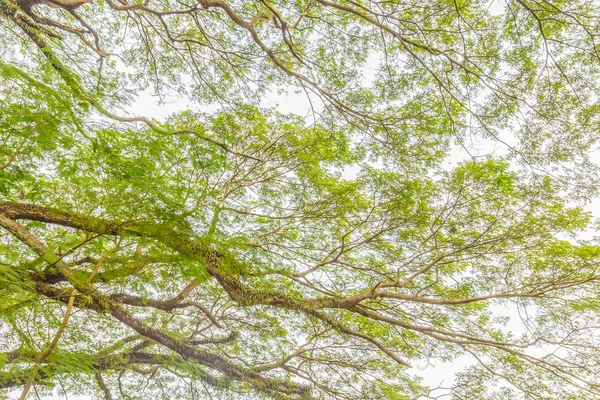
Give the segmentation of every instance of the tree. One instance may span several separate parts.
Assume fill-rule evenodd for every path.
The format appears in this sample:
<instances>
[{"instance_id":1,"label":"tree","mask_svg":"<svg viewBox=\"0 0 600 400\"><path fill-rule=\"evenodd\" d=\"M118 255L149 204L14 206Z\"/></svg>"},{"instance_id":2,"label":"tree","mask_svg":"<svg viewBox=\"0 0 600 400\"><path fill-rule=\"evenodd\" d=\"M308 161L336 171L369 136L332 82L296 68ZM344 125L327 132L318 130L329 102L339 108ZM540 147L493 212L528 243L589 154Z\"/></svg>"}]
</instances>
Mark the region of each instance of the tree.
<instances>
[{"instance_id":1,"label":"tree","mask_svg":"<svg viewBox=\"0 0 600 400\"><path fill-rule=\"evenodd\" d=\"M557 2L525 0L486 1L200 1L93 2L0 0L0 139L0 385L5 394L60 391L112 398L435 399L448 391L454 399L596 399L600 395L598 325L600 243L592 237L597 228L585 205L598 191L598 170L588 154L599 141L599 2L578 0ZM411 366L455 360L467 356L473 363L444 391L424 386ZM194 105L161 121L148 116L133 116L127 107L144 90L164 101L185 95ZM279 91L304 93L313 105L308 116L287 115L265 106L264 99ZM453 146L473 151L472 141L483 140L499 152L467 159L450 168L446 163ZM505 314L522 317L523 331L514 334ZM218 105L217 113L200 112L203 105Z\"/></svg>"}]
</instances>

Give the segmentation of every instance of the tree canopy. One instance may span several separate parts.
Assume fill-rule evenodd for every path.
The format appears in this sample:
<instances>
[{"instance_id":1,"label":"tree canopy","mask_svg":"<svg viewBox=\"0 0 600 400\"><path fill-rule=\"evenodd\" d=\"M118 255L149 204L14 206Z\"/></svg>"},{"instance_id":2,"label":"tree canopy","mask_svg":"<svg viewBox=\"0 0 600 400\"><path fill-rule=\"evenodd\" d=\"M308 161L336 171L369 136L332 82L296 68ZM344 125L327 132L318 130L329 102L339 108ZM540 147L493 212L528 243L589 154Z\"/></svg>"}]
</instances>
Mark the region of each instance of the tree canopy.
<instances>
[{"instance_id":1,"label":"tree canopy","mask_svg":"<svg viewBox=\"0 0 600 400\"><path fill-rule=\"evenodd\" d=\"M598 194L600 172L590 156L600 137L600 2L596 0L416 0L396 1L328 0L133 0L0 0L0 396L51 396L59 393L109 399L435 399L596 399L600 397L600 249L594 217L584 206ZM466 360L470 363L440 389L424 383L416 367ZM164 120L132 111L139 96L187 104ZM269 98L305 96L311 109L289 115L268 104ZM456 148L469 155L456 162Z\"/></svg>"}]
</instances>

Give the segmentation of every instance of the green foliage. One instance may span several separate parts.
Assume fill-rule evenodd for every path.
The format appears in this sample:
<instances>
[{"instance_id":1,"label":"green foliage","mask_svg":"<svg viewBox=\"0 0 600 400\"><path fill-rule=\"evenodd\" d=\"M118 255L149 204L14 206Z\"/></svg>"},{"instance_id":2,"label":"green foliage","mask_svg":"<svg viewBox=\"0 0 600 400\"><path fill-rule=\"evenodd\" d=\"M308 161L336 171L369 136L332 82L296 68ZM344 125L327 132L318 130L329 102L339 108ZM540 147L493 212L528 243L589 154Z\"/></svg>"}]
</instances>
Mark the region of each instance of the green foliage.
<instances>
[{"instance_id":1,"label":"green foliage","mask_svg":"<svg viewBox=\"0 0 600 400\"><path fill-rule=\"evenodd\" d=\"M0 0L0 396L10 396L31 377L41 396L161 398L409 400L421 397L464 399L598 399L599 244L588 201L598 194L598 168L590 154L598 145L600 74L597 37L600 4L597 0L544 2L526 0L486 1L209 1L93 2L78 7L37 4L29 11L24 1ZM421 369L465 361L471 363L435 389ZM134 116L151 94L165 105L182 99L170 117ZM310 103L307 115L284 113L271 103L276 94L291 102L299 92Z\"/></svg>"}]
</instances>

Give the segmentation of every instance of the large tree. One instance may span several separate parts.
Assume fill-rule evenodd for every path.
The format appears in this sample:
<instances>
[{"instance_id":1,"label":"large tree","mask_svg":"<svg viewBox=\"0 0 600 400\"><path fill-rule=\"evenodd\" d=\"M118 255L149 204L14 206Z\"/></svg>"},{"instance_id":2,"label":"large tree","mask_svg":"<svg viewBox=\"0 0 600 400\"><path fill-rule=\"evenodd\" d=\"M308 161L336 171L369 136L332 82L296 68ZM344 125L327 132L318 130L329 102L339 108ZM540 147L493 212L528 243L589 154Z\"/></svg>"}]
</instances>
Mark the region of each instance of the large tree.
<instances>
[{"instance_id":1,"label":"large tree","mask_svg":"<svg viewBox=\"0 0 600 400\"><path fill-rule=\"evenodd\" d=\"M93 398L164 399L417 399L449 395L456 399L597 399L600 395L600 271L600 250L592 215L582 207L598 192L598 170L589 156L600 136L600 2L596 0L423 0L419 1L269 0L150 0L144 1L0 0L0 387L4 395L85 394ZM190 106L162 121L128 109L140 92L166 102L183 97ZM457 360L471 360L443 390L424 386L415 367ZM311 102L306 118L265 108L265 99L298 92ZM457 147L473 154L455 164ZM515 332L515 318L524 325Z\"/></svg>"}]
</instances>

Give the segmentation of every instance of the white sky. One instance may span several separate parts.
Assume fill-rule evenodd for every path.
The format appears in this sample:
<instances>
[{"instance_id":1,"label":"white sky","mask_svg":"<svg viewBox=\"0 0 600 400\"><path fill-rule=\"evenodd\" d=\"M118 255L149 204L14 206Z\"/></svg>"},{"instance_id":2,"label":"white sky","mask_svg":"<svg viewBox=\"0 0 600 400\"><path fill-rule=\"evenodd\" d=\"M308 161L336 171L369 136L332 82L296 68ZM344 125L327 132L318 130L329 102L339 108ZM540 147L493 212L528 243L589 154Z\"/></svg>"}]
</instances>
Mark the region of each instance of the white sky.
<instances>
[{"instance_id":1,"label":"white sky","mask_svg":"<svg viewBox=\"0 0 600 400\"><path fill-rule=\"evenodd\" d=\"M443 386L450 386L453 382L455 373L463 370L474 361L469 357L465 356L453 362L441 363L429 366L426 362L414 364L410 372L423 378L423 383L432 387ZM166 104L158 104L158 97L151 96L148 91L140 95L132 106L128 108L130 115L137 115L163 121L171 114L194 106L187 99L173 100ZM304 93L300 94L278 95L274 93L264 100L264 106L273 107L283 113L294 113L306 117L310 121L310 102ZM523 332L523 327L515 307L497 306L497 313L511 318L507 328L517 336ZM450 169L459 162L470 158L469 153L457 146L450 151L444 167ZM498 153L499 148L491 147L495 145L481 141L468 150L476 155ZM377 60L373 58L367 65L365 69L365 86L372 80L374 67ZM600 215L600 199L597 199L587 207L596 216ZM217 106L206 107L202 105L202 110L206 112L217 111ZM63 399L64 395L57 392L51 399ZM18 399L20 389L8 395ZM314 98L313 105L319 111L319 100ZM69 396L70 399L82 399L85 397ZM595 151L598 156L600 162L600 151ZM437 396L443 392L434 392Z\"/></svg>"}]
</instances>

